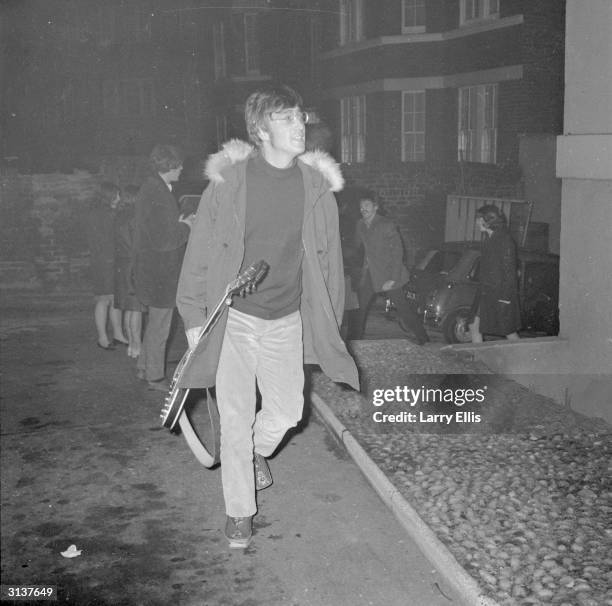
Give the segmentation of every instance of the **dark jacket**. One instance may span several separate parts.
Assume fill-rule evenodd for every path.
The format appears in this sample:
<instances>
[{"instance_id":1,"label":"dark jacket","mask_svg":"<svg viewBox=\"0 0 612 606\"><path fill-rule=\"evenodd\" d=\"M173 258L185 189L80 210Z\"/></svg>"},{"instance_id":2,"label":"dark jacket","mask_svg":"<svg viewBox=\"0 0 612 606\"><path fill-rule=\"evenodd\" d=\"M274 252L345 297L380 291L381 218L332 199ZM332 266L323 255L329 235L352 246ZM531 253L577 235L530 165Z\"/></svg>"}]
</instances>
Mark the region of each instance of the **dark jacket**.
<instances>
[{"instance_id":1,"label":"dark jacket","mask_svg":"<svg viewBox=\"0 0 612 606\"><path fill-rule=\"evenodd\" d=\"M517 275L517 256L515 243L506 226L494 231L491 236L483 241L480 265L480 273L481 291L479 303L480 329L482 333L505 336L518 330L521 327Z\"/></svg>"},{"instance_id":2,"label":"dark jacket","mask_svg":"<svg viewBox=\"0 0 612 606\"><path fill-rule=\"evenodd\" d=\"M141 187L136 199L134 245L134 277L137 297L144 305L161 308L173 308L175 304L176 290L184 246L189 235L189 226L179 222L179 212L177 202L161 177L157 173L147 178Z\"/></svg>"},{"instance_id":3,"label":"dark jacket","mask_svg":"<svg viewBox=\"0 0 612 606\"><path fill-rule=\"evenodd\" d=\"M344 304L344 280L336 201L332 192L341 189L343 180L337 164L324 152L312 152L300 156L298 164L302 172L305 191L305 204L302 237L303 248L301 313L303 325L304 363L318 364L331 379L358 387L357 369L339 334ZM231 141L209 159L206 170L210 183L202 197L187 248L178 287L177 306L187 329L205 324L206 313L212 311L222 296L227 284L236 277L243 261L246 202L246 166L248 157L255 152L252 146L240 141ZM210 333L197 347L194 358L181 383L182 387L208 387L214 385L219 356L225 329L227 314L223 314Z\"/></svg>"},{"instance_id":4,"label":"dark jacket","mask_svg":"<svg viewBox=\"0 0 612 606\"><path fill-rule=\"evenodd\" d=\"M115 258L114 289L114 306L125 311L143 311L143 306L135 295L134 276L134 243L135 221L133 207L127 207L119 210L116 215L114 229Z\"/></svg>"},{"instance_id":5,"label":"dark jacket","mask_svg":"<svg viewBox=\"0 0 612 606\"><path fill-rule=\"evenodd\" d=\"M356 243L364 246L364 268L366 264L371 277L374 292L380 292L384 283L389 280L394 280L394 288L399 288L409 280L409 274L403 262L403 246L398 229L394 222L387 217L376 214L368 228L362 218L357 224L356 231Z\"/></svg>"}]
</instances>

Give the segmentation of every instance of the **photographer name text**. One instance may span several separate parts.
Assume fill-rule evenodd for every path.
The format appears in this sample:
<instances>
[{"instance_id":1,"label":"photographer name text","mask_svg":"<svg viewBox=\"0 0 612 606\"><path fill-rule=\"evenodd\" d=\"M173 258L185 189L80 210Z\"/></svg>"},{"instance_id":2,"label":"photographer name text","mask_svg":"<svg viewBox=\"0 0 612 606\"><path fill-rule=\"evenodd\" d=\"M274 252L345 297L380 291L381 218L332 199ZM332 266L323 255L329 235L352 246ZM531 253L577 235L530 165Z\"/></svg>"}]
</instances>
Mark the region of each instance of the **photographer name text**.
<instances>
[{"instance_id":1,"label":"photographer name text","mask_svg":"<svg viewBox=\"0 0 612 606\"><path fill-rule=\"evenodd\" d=\"M402 404L411 408L421 405L427 405L429 410L408 410L397 412L383 412L383 410L376 410L372 415L373 421L377 423L421 423L425 424L480 423L482 419L481 415L473 411L459 410L449 413L434 412L429 407L439 405L462 407L467 404L479 405L485 401L486 387L475 389L449 389L420 387L414 388L407 386L396 386L395 388L381 389L374 389L372 393L372 404L378 408L386 404Z\"/></svg>"},{"instance_id":2,"label":"photographer name text","mask_svg":"<svg viewBox=\"0 0 612 606\"><path fill-rule=\"evenodd\" d=\"M481 415L467 411L457 411L453 414L442 414L426 413L422 411L418 413L405 411L393 414L384 413L379 410L373 413L372 417L374 422L381 423L441 423L449 425L453 422L460 423L479 423L481 420Z\"/></svg>"}]
</instances>

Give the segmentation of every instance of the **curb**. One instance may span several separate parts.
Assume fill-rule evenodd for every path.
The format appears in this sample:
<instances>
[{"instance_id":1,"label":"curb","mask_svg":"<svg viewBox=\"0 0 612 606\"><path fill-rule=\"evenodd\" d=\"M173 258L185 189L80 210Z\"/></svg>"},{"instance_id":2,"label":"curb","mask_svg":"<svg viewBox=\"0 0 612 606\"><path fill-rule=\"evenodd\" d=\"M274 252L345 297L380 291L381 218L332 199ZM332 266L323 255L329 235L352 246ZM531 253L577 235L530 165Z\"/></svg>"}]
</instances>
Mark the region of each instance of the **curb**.
<instances>
[{"instance_id":1,"label":"curb","mask_svg":"<svg viewBox=\"0 0 612 606\"><path fill-rule=\"evenodd\" d=\"M499 606L497 602L483 594L477 583L463 568L448 549L438 538L364 450L338 419L329 407L316 393L311 392L311 401L316 411L325 424L342 442L357 465L383 501L396 517L429 561L438 568L442 576L457 592L465 602L466 606Z\"/></svg>"}]
</instances>

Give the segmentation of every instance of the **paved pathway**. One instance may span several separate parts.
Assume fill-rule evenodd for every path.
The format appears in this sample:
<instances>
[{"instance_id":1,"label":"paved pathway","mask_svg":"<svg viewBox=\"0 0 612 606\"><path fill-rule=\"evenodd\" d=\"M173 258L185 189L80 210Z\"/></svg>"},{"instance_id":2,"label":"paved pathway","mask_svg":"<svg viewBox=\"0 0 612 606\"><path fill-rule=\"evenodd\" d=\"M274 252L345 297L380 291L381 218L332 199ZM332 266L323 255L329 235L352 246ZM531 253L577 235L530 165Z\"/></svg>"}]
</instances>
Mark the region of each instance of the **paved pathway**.
<instances>
[{"instance_id":1,"label":"paved pathway","mask_svg":"<svg viewBox=\"0 0 612 606\"><path fill-rule=\"evenodd\" d=\"M271 462L275 485L260 494L254 541L246 553L230 553L220 530L224 520L219 470L207 470L198 465L182 438L158 427L159 394L147 391L134 377L134 364L122 351L106 352L96 348L88 296L60 297L12 296L2 296L2 452L2 583L58 584L61 603L81 606L106 605L179 606L258 605L327 606L362 605L435 606L461 603L418 550L345 453L313 415L307 415L305 424ZM174 339L170 358L176 361L185 345L180 330ZM70 560L59 554L73 543L83 554Z\"/></svg>"}]
</instances>

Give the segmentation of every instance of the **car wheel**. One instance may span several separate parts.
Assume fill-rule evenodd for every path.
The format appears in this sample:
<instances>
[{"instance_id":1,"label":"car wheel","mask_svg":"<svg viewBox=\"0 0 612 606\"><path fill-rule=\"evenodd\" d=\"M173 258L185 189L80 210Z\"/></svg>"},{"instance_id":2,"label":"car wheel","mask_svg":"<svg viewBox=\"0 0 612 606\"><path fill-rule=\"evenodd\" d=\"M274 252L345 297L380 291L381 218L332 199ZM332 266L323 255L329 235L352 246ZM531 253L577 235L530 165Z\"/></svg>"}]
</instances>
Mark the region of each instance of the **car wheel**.
<instances>
[{"instance_id":1,"label":"car wheel","mask_svg":"<svg viewBox=\"0 0 612 606\"><path fill-rule=\"evenodd\" d=\"M469 310L457 310L449 315L443 323L442 330L444 338L447 343L466 343L471 342L471 335L469 327Z\"/></svg>"}]
</instances>

